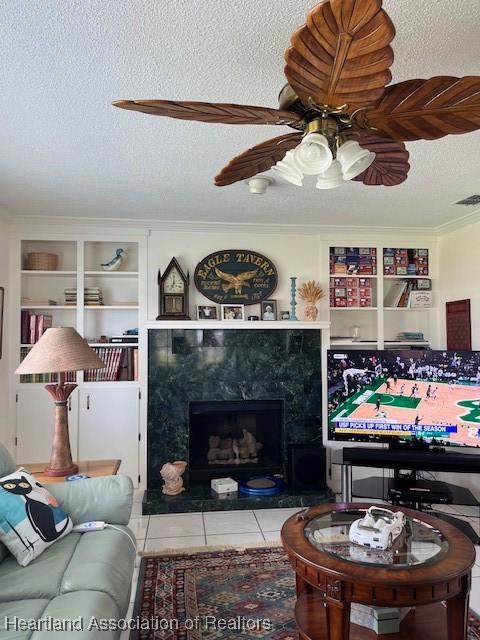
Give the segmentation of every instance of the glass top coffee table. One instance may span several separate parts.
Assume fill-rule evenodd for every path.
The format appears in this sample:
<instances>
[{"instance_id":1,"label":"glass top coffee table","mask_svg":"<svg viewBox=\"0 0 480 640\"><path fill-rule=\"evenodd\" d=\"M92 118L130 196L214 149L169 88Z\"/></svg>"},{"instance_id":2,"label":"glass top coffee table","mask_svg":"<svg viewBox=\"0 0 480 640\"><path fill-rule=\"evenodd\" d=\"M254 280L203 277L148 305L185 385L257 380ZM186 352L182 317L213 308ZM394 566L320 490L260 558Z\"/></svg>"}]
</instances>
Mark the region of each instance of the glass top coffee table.
<instances>
[{"instance_id":1,"label":"glass top coffee table","mask_svg":"<svg viewBox=\"0 0 480 640\"><path fill-rule=\"evenodd\" d=\"M417 607L421 605L431 605L422 614L428 624L428 611L434 616L435 639L466 640L468 604L472 567L475 560L475 550L470 540L450 524L417 511L385 505L391 511L402 511L406 517L404 530L387 550L377 550L349 542L349 531L353 522L364 516L371 504L333 504L310 508L289 518L282 529L282 542L296 573L297 592L296 619L300 635L303 640L345 640L358 634L358 628L350 624L350 606L354 603L377 607ZM428 631L421 630L422 640L429 639ZM446 608L434 604L446 601ZM366 637L363 628L360 637Z\"/></svg>"}]
</instances>

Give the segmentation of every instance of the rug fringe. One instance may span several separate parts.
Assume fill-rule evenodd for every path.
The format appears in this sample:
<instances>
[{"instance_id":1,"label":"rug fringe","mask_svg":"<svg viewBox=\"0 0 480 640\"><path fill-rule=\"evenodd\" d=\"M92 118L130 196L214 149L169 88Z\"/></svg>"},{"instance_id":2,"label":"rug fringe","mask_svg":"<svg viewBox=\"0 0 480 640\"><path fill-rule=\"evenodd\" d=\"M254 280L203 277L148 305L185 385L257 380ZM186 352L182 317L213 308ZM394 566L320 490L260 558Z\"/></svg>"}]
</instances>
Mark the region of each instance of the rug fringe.
<instances>
[{"instance_id":1,"label":"rug fringe","mask_svg":"<svg viewBox=\"0 0 480 640\"><path fill-rule=\"evenodd\" d=\"M247 549L264 548L273 547L275 548L283 546L280 540L272 540L270 541L259 542L231 545L208 545L196 547L178 548L165 548L164 550L154 551L139 551L137 556L144 557L159 557L171 555L193 555L201 553L217 552L233 550L241 552Z\"/></svg>"}]
</instances>

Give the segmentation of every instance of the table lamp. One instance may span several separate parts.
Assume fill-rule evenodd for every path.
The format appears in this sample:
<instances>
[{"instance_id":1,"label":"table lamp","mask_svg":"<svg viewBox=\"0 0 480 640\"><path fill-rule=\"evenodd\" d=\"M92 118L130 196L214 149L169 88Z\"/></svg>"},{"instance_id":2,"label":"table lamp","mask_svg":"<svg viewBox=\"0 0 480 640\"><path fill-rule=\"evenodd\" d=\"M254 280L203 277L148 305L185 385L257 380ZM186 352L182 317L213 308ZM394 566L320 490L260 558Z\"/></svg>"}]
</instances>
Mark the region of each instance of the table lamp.
<instances>
[{"instance_id":1,"label":"table lamp","mask_svg":"<svg viewBox=\"0 0 480 640\"><path fill-rule=\"evenodd\" d=\"M48 467L44 471L45 475L52 477L65 476L78 473L78 466L73 463L71 453L68 428L68 415L67 402L70 395L77 386L75 383L65 383L65 372L70 371L88 370L104 368L105 364L90 347L84 339L71 327L60 327L47 329L16 370L14 374L34 374L57 373L57 384L49 384L45 387L54 399L55 407L55 424L51 456Z\"/></svg>"}]
</instances>

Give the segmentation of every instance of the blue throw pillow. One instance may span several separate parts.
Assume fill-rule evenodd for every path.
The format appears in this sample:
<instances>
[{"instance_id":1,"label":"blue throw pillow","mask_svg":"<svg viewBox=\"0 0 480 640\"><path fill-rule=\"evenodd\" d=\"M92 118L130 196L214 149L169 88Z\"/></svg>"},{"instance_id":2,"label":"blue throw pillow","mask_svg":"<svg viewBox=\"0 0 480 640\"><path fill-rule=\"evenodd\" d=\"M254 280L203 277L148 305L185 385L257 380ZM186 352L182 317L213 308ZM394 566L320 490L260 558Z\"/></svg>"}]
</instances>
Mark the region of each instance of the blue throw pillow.
<instances>
[{"instance_id":1,"label":"blue throw pillow","mask_svg":"<svg viewBox=\"0 0 480 640\"><path fill-rule=\"evenodd\" d=\"M26 566L53 543L70 532L73 524L70 518L61 508L56 500L35 478L24 469L19 470L4 477L0 478L0 539L15 557L20 565Z\"/></svg>"}]
</instances>

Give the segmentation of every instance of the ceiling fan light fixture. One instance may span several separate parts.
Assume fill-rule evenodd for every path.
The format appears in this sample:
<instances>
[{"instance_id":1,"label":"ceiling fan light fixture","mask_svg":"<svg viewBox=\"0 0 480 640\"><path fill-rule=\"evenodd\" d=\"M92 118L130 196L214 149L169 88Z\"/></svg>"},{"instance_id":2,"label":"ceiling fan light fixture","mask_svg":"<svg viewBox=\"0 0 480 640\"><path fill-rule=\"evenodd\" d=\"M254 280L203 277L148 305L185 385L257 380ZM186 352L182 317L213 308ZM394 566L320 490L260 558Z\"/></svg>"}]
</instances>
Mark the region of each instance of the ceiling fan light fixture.
<instances>
[{"instance_id":1,"label":"ceiling fan light fixture","mask_svg":"<svg viewBox=\"0 0 480 640\"><path fill-rule=\"evenodd\" d=\"M332 189L341 186L346 183L343 177L341 164L338 160L333 160L329 168L323 173L319 174L316 185L316 188L321 190Z\"/></svg>"},{"instance_id":2,"label":"ceiling fan light fixture","mask_svg":"<svg viewBox=\"0 0 480 640\"><path fill-rule=\"evenodd\" d=\"M309 133L303 139L301 143L297 146L293 152L296 164L300 170L307 175L317 175L327 170L330 166L333 160L333 155L330 149L328 139L320 133Z\"/></svg>"},{"instance_id":3,"label":"ceiling fan light fixture","mask_svg":"<svg viewBox=\"0 0 480 640\"><path fill-rule=\"evenodd\" d=\"M278 162L272 167L272 171L277 175L287 181L297 186L303 186L303 175L296 163L293 150L289 150L283 159Z\"/></svg>"},{"instance_id":4,"label":"ceiling fan light fixture","mask_svg":"<svg viewBox=\"0 0 480 640\"><path fill-rule=\"evenodd\" d=\"M266 193L269 186L273 183L272 179L265 176L256 176L247 181L248 182L249 192L252 194L257 194L262 195Z\"/></svg>"},{"instance_id":5,"label":"ceiling fan light fixture","mask_svg":"<svg viewBox=\"0 0 480 640\"><path fill-rule=\"evenodd\" d=\"M341 164L344 180L348 181L351 180L365 171L375 160L376 154L361 147L356 141L348 140L337 150L337 158Z\"/></svg>"}]
</instances>

